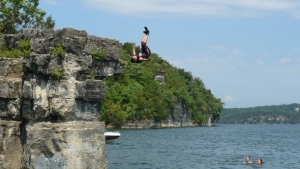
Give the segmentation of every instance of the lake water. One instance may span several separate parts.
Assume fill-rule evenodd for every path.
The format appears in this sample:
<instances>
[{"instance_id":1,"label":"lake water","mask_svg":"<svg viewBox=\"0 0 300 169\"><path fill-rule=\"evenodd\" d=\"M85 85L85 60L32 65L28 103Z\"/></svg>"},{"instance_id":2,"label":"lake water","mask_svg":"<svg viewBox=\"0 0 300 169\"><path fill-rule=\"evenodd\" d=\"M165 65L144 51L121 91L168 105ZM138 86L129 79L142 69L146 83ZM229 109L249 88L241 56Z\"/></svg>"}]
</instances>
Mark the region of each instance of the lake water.
<instances>
[{"instance_id":1,"label":"lake water","mask_svg":"<svg viewBox=\"0 0 300 169\"><path fill-rule=\"evenodd\" d=\"M295 169L300 168L300 125L220 125L216 127L169 128L165 129L131 130L118 130L123 135L112 144L107 144L107 156L109 169L254 169L258 168L275 169ZM257 158L262 158L265 164L261 167L254 164L248 165L240 163L244 161L246 156L250 156L252 161L256 163Z\"/></svg>"}]
</instances>

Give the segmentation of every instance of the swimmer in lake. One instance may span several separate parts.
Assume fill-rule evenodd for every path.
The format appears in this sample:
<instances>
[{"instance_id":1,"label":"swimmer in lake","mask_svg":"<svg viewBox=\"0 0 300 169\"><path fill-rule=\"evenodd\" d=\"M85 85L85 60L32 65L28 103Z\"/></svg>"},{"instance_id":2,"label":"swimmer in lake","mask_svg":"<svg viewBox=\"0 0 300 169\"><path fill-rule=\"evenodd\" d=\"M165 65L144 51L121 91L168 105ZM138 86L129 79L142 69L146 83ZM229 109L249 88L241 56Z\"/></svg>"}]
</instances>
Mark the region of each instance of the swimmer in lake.
<instances>
[{"instance_id":1,"label":"swimmer in lake","mask_svg":"<svg viewBox=\"0 0 300 169\"><path fill-rule=\"evenodd\" d=\"M262 165L263 163L262 159L258 159L257 161L257 165Z\"/></svg>"},{"instance_id":2,"label":"swimmer in lake","mask_svg":"<svg viewBox=\"0 0 300 169\"><path fill-rule=\"evenodd\" d=\"M242 163L246 164L250 164L254 163L250 160L250 156L248 156L244 159L246 160Z\"/></svg>"}]
</instances>

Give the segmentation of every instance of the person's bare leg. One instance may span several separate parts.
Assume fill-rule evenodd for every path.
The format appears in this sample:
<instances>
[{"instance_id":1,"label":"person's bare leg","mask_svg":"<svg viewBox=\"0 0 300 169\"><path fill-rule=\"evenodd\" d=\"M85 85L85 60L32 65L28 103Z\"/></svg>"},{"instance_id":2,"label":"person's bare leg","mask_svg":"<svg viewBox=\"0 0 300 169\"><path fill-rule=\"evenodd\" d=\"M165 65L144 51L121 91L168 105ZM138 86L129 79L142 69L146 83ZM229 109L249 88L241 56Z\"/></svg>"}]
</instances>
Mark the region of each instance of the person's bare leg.
<instances>
[{"instance_id":1,"label":"person's bare leg","mask_svg":"<svg viewBox=\"0 0 300 169\"><path fill-rule=\"evenodd\" d=\"M133 57L132 55L132 59L135 61L137 61L137 56L135 54Z\"/></svg>"},{"instance_id":2,"label":"person's bare leg","mask_svg":"<svg viewBox=\"0 0 300 169\"><path fill-rule=\"evenodd\" d=\"M150 36L145 34L142 39L142 42L147 43L148 37L148 36Z\"/></svg>"},{"instance_id":3,"label":"person's bare leg","mask_svg":"<svg viewBox=\"0 0 300 169\"><path fill-rule=\"evenodd\" d=\"M136 56L136 52L135 51L136 46L137 45L133 44L133 49L132 50L133 56Z\"/></svg>"},{"instance_id":4,"label":"person's bare leg","mask_svg":"<svg viewBox=\"0 0 300 169\"><path fill-rule=\"evenodd\" d=\"M136 45L134 44L133 43L132 54L133 54L131 58L135 61L137 61L137 58L135 49Z\"/></svg>"},{"instance_id":5,"label":"person's bare leg","mask_svg":"<svg viewBox=\"0 0 300 169\"><path fill-rule=\"evenodd\" d=\"M143 61L150 61L152 59L150 58L146 58L140 57L140 59L138 60Z\"/></svg>"},{"instance_id":6,"label":"person's bare leg","mask_svg":"<svg viewBox=\"0 0 300 169\"><path fill-rule=\"evenodd\" d=\"M152 58L147 58L139 57L139 60L142 61L150 61L151 59ZM132 58L134 61L137 61L137 56L135 55L133 55Z\"/></svg>"}]
</instances>

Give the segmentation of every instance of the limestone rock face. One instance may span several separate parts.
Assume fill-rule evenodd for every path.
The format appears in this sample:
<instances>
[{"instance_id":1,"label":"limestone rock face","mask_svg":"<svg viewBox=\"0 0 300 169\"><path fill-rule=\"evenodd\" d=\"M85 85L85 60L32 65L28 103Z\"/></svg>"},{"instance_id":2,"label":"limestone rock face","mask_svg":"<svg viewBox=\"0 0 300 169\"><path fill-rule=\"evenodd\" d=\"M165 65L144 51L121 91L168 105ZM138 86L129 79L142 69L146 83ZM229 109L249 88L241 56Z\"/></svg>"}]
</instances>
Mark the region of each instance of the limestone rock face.
<instances>
[{"instance_id":1,"label":"limestone rock face","mask_svg":"<svg viewBox=\"0 0 300 169\"><path fill-rule=\"evenodd\" d=\"M185 127L192 126L196 126L198 125L192 122L192 118L190 114L189 114L187 109L181 102L177 102L176 101L175 106L173 117L171 117L170 113L169 116L163 123L162 121L162 127Z\"/></svg>"},{"instance_id":2,"label":"limestone rock face","mask_svg":"<svg viewBox=\"0 0 300 169\"><path fill-rule=\"evenodd\" d=\"M25 147L24 154L25 168L63 168L67 169L96 168L107 168L107 163L105 151L105 147L98 145L105 145L104 130L104 123L94 122L72 121L74 122L56 123L44 122L29 124L26 125L27 137L27 143Z\"/></svg>"},{"instance_id":3,"label":"limestone rock face","mask_svg":"<svg viewBox=\"0 0 300 169\"><path fill-rule=\"evenodd\" d=\"M193 123L191 115L188 113L188 109L180 102L176 102L174 111L173 116L170 113L166 120L159 122L157 122L157 123L152 120L148 120L136 121L133 123L129 122L125 123L122 125L122 129L140 129L159 128L179 127L184 127L199 126L195 123ZM205 124L208 125L210 124Z\"/></svg>"},{"instance_id":4,"label":"limestone rock face","mask_svg":"<svg viewBox=\"0 0 300 169\"><path fill-rule=\"evenodd\" d=\"M12 59L10 58L1 58L0 56L0 76L3 77L17 78L21 78L23 74L22 67L22 63L23 59L17 58ZM3 80L2 78L1 80Z\"/></svg>"},{"instance_id":5,"label":"limestone rock face","mask_svg":"<svg viewBox=\"0 0 300 169\"><path fill-rule=\"evenodd\" d=\"M0 168L11 169L16 169L21 168L22 150L22 144L20 139L21 135L20 128L20 122L14 121L6 121L0 120Z\"/></svg>"},{"instance_id":6,"label":"limestone rock face","mask_svg":"<svg viewBox=\"0 0 300 169\"><path fill-rule=\"evenodd\" d=\"M158 73L157 74L155 77L155 80L161 83L165 83L165 71L162 71Z\"/></svg>"},{"instance_id":7,"label":"limestone rock face","mask_svg":"<svg viewBox=\"0 0 300 169\"><path fill-rule=\"evenodd\" d=\"M31 51L30 56L22 58L0 58L0 153L0 168L107 168L107 164L105 152L104 124L99 122L101 102L104 98L106 93L106 87L102 79L106 77L122 73L122 69L120 65L120 49L118 41L89 35L84 31L77 30L70 28L46 30L29 29L21 34L0 34L0 45L5 45L10 49L17 49L22 51L20 44L24 39L29 39ZM52 51L59 46L65 51L62 56ZM91 55L96 51L101 51L102 55L99 60Z\"/></svg>"}]
</instances>

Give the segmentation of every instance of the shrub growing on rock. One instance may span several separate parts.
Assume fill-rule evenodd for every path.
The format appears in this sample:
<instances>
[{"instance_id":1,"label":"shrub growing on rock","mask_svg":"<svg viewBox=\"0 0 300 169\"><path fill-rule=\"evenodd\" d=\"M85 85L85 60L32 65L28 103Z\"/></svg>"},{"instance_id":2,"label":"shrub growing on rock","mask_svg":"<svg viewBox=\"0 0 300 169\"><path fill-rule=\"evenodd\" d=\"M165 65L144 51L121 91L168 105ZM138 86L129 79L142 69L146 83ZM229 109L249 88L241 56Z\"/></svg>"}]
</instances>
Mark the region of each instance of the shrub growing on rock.
<instances>
[{"instance_id":1,"label":"shrub growing on rock","mask_svg":"<svg viewBox=\"0 0 300 169\"><path fill-rule=\"evenodd\" d=\"M91 79L93 79L94 80L96 76L96 71L94 70L92 70L89 75L90 75Z\"/></svg>"},{"instance_id":2,"label":"shrub growing on rock","mask_svg":"<svg viewBox=\"0 0 300 169\"><path fill-rule=\"evenodd\" d=\"M30 39L27 38L23 40L19 43L21 44L19 45L23 53L24 57L28 58L29 56L30 58L31 50L31 46Z\"/></svg>"},{"instance_id":3,"label":"shrub growing on rock","mask_svg":"<svg viewBox=\"0 0 300 169\"><path fill-rule=\"evenodd\" d=\"M8 48L5 43L4 43L0 45L0 57L15 58L20 58L22 55L20 50L14 48L12 49L8 49Z\"/></svg>"},{"instance_id":4,"label":"shrub growing on rock","mask_svg":"<svg viewBox=\"0 0 300 169\"><path fill-rule=\"evenodd\" d=\"M63 45L57 45L57 46L53 48L50 52L50 54L54 54L58 56L63 57L65 54L65 52L62 46Z\"/></svg>"},{"instance_id":5,"label":"shrub growing on rock","mask_svg":"<svg viewBox=\"0 0 300 169\"><path fill-rule=\"evenodd\" d=\"M63 77L64 69L62 68L57 69L53 70L51 74L57 79L61 79Z\"/></svg>"},{"instance_id":6,"label":"shrub growing on rock","mask_svg":"<svg viewBox=\"0 0 300 169\"><path fill-rule=\"evenodd\" d=\"M103 60L103 59L105 55L105 50L103 49L97 49L99 50L92 51L91 54L94 59Z\"/></svg>"}]
</instances>

